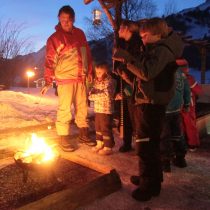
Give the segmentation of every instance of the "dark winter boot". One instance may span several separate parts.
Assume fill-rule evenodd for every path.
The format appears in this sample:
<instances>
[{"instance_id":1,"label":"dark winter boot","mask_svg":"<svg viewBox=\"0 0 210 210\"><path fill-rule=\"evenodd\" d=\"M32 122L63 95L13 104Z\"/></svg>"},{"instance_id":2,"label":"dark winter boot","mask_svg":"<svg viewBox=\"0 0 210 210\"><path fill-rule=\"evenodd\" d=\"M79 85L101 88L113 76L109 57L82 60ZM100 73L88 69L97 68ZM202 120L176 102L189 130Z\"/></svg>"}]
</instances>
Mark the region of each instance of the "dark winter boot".
<instances>
[{"instance_id":1,"label":"dark winter boot","mask_svg":"<svg viewBox=\"0 0 210 210\"><path fill-rule=\"evenodd\" d=\"M74 145L72 144L70 140L70 136L68 135L62 135L64 136L60 136L60 146L64 152L72 152L76 149Z\"/></svg>"},{"instance_id":2,"label":"dark winter boot","mask_svg":"<svg viewBox=\"0 0 210 210\"><path fill-rule=\"evenodd\" d=\"M170 173L171 171L171 167L170 160L166 160L162 161L162 168L163 172Z\"/></svg>"},{"instance_id":3,"label":"dark winter boot","mask_svg":"<svg viewBox=\"0 0 210 210\"><path fill-rule=\"evenodd\" d=\"M184 168L187 167L187 164L185 159L184 156L176 156L173 160L173 164L178 167L180 168Z\"/></svg>"},{"instance_id":4,"label":"dark winter boot","mask_svg":"<svg viewBox=\"0 0 210 210\"><path fill-rule=\"evenodd\" d=\"M138 186L139 186L140 181L139 180L140 177L138 176L131 176L130 178L130 182L135 185Z\"/></svg>"},{"instance_id":5,"label":"dark winter boot","mask_svg":"<svg viewBox=\"0 0 210 210\"><path fill-rule=\"evenodd\" d=\"M152 195L150 187L151 186L150 181L148 178L144 177L140 177L139 180L139 187L135 190L132 192L132 196L135 200L142 201L147 201L151 199L152 197Z\"/></svg>"},{"instance_id":6,"label":"dark winter boot","mask_svg":"<svg viewBox=\"0 0 210 210\"><path fill-rule=\"evenodd\" d=\"M150 191L152 196L158 196L160 193L161 187L161 183L160 181L154 182L156 181L152 182L151 181ZM140 182L140 177L138 176L131 176L130 179L131 183L135 185L140 187L141 189Z\"/></svg>"},{"instance_id":7,"label":"dark winter boot","mask_svg":"<svg viewBox=\"0 0 210 210\"><path fill-rule=\"evenodd\" d=\"M84 143L88 145L89 146L94 146L96 145L96 141L89 138L88 128L86 127L82 127L84 128L80 128L79 131L79 141L80 143Z\"/></svg>"},{"instance_id":8,"label":"dark winter boot","mask_svg":"<svg viewBox=\"0 0 210 210\"><path fill-rule=\"evenodd\" d=\"M124 144L119 148L119 152L123 153L131 151L132 149L131 145L128 145Z\"/></svg>"}]
</instances>

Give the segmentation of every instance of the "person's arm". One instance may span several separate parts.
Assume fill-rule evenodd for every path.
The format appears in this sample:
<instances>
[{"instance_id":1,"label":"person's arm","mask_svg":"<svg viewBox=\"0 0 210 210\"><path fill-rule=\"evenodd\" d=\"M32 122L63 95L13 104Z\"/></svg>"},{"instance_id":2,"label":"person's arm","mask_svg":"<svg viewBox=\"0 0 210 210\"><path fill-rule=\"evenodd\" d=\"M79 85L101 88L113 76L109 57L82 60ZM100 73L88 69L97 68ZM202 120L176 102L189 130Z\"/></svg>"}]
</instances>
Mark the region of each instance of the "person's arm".
<instances>
[{"instance_id":1,"label":"person's arm","mask_svg":"<svg viewBox=\"0 0 210 210\"><path fill-rule=\"evenodd\" d=\"M49 38L47 41L46 48L45 65L44 77L45 81L45 86L42 88L41 93L41 94L45 94L52 85L53 80L54 76L54 70L57 63L57 53L54 45L52 39Z\"/></svg>"},{"instance_id":2,"label":"person's arm","mask_svg":"<svg viewBox=\"0 0 210 210\"><path fill-rule=\"evenodd\" d=\"M191 92L189 83L186 77L182 78L184 79L184 86L183 97L184 103L183 105L184 111L188 112L190 107L191 99Z\"/></svg>"},{"instance_id":3,"label":"person's arm","mask_svg":"<svg viewBox=\"0 0 210 210\"><path fill-rule=\"evenodd\" d=\"M142 80L147 81L148 81L155 78L165 67L167 65L171 62L173 62L175 58L171 51L164 46L156 46L153 50L152 54L149 54L145 52L145 55L143 59L139 62L138 61L134 62L132 61L135 61L129 53L123 50L124 51L121 50L113 56L113 59L128 65L127 66L127 69L136 76Z\"/></svg>"},{"instance_id":4,"label":"person's arm","mask_svg":"<svg viewBox=\"0 0 210 210\"><path fill-rule=\"evenodd\" d=\"M45 70L44 75L45 81L47 85L52 84L53 79L54 75L54 70L57 64L57 54L55 46L52 40L50 39L48 39L46 47L45 65Z\"/></svg>"},{"instance_id":5,"label":"person's arm","mask_svg":"<svg viewBox=\"0 0 210 210\"><path fill-rule=\"evenodd\" d=\"M122 71L118 69L117 68L117 72L120 77L129 85L132 86L133 84L133 83L128 76L125 71L122 70Z\"/></svg>"},{"instance_id":6,"label":"person's arm","mask_svg":"<svg viewBox=\"0 0 210 210\"><path fill-rule=\"evenodd\" d=\"M104 85L103 89L96 89L95 87L94 91L92 91L88 98L90 98L88 99L92 101L99 100L106 100L113 99L114 97L115 89L115 85L112 79L105 81L105 87Z\"/></svg>"},{"instance_id":7,"label":"person's arm","mask_svg":"<svg viewBox=\"0 0 210 210\"><path fill-rule=\"evenodd\" d=\"M154 79L171 61L171 64L174 60L174 56L166 47L162 46L157 46L159 47L155 47L153 54L145 56L142 60L141 62L137 63L134 65L130 63L127 63L127 69L129 70L139 78L142 80L147 81Z\"/></svg>"},{"instance_id":8,"label":"person's arm","mask_svg":"<svg viewBox=\"0 0 210 210\"><path fill-rule=\"evenodd\" d=\"M200 96L198 95L202 94L202 90L201 85L199 85L197 81L196 81L192 75L188 75L188 76L190 80L190 86L192 93L196 96Z\"/></svg>"},{"instance_id":9,"label":"person's arm","mask_svg":"<svg viewBox=\"0 0 210 210\"><path fill-rule=\"evenodd\" d=\"M93 79L93 71L92 58L90 48L85 35L83 31L82 33L81 37L81 41L83 41L85 45L87 60L86 58L87 62L87 72L88 82L90 82L91 83Z\"/></svg>"}]
</instances>

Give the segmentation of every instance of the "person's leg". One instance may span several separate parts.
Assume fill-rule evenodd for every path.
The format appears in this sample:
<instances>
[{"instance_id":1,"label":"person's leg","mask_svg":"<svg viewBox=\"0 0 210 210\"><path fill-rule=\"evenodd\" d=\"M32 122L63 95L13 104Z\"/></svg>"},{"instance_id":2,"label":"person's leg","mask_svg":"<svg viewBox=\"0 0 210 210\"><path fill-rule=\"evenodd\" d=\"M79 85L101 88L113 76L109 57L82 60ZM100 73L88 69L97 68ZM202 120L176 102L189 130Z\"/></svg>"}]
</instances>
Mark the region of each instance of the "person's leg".
<instances>
[{"instance_id":1,"label":"person's leg","mask_svg":"<svg viewBox=\"0 0 210 210\"><path fill-rule=\"evenodd\" d=\"M161 139L160 146L161 156L162 168L164 172L171 172L171 164L170 164L172 156L172 150L171 133L171 120L170 116L166 114L165 120L164 121L163 128L161 134Z\"/></svg>"},{"instance_id":2,"label":"person's leg","mask_svg":"<svg viewBox=\"0 0 210 210\"><path fill-rule=\"evenodd\" d=\"M112 130L112 115L110 114L101 114L101 132L103 137L103 141L104 145L103 150L101 150L100 149L99 154L103 155L107 155L112 154L112 148L114 145L115 144L113 135Z\"/></svg>"},{"instance_id":3,"label":"person's leg","mask_svg":"<svg viewBox=\"0 0 210 210\"><path fill-rule=\"evenodd\" d=\"M150 200L152 196L156 196L159 195L161 188L161 183L163 179L161 163L160 156L160 135L162 128L164 118L165 114L165 106L157 105L145 104L138 106L138 111L135 112L140 117L139 122L136 126L136 133L137 131L136 141L137 153L139 157L139 187L132 193L132 197L139 201L143 201Z\"/></svg>"},{"instance_id":4,"label":"person's leg","mask_svg":"<svg viewBox=\"0 0 210 210\"><path fill-rule=\"evenodd\" d=\"M190 147L197 147L201 144L200 143L198 132L196 125L196 117L194 111L192 110L194 109L190 110L190 112L184 113L182 113L183 123L184 123L186 139L189 146Z\"/></svg>"},{"instance_id":5,"label":"person's leg","mask_svg":"<svg viewBox=\"0 0 210 210\"><path fill-rule=\"evenodd\" d=\"M72 151L75 149L71 143L70 138L70 122L72 118L71 111L71 105L73 100L74 90L73 85L71 84L66 84L64 85L58 85L58 89L57 87L58 93L58 107L56 125L56 129L57 133L60 137L60 142L61 146L64 151Z\"/></svg>"},{"instance_id":6,"label":"person's leg","mask_svg":"<svg viewBox=\"0 0 210 210\"><path fill-rule=\"evenodd\" d=\"M102 149L104 145L103 140L103 136L101 130L101 123L103 123L103 121L101 120L103 120L100 113L95 113L95 125L96 137L96 141L97 145L95 147L94 146L92 150L95 152L97 152L101 149Z\"/></svg>"},{"instance_id":7,"label":"person's leg","mask_svg":"<svg viewBox=\"0 0 210 210\"><path fill-rule=\"evenodd\" d=\"M182 168L187 166L185 159L186 149L186 145L182 130L182 123L181 112L180 114L179 112L174 114L170 117L172 117L171 124L171 133L172 131L171 139L173 143L175 155L175 157L173 160L174 165L175 165Z\"/></svg>"},{"instance_id":8,"label":"person's leg","mask_svg":"<svg viewBox=\"0 0 210 210\"><path fill-rule=\"evenodd\" d=\"M88 125L87 120L87 98L86 87L85 83L75 83L74 107L75 109L75 122L79 128L80 135L79 136L80 142L85 143L90 146L95 146L96 144L95 140L91 140L89 137Z\"/></svg>"}]
</instances>

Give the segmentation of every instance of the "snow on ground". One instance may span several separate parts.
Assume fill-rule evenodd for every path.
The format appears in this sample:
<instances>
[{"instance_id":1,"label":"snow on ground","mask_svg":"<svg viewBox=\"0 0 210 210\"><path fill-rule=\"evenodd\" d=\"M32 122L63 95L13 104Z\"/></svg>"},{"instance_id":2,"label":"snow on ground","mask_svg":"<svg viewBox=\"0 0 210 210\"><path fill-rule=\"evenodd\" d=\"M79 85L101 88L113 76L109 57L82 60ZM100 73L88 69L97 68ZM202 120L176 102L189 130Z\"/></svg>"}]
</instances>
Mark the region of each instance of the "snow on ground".
<instances>
[{"instance_id":1,"label":"snow on ground","mask_svg":"<svg viewBox=\"0 0 210 210\"><path fill-rule=\"evenodd\" d=\"M58 103L58 99L54 93L54 89L49 90L46 95L42 96L39 94L40 88L30 88L29 90L26 88L11 88L10 90L0 91L0 109L1 123L0 130L7 128L23 127L31 125L35 125L42 124L55 121L56 117L56 112ZM194 69L190 69L190 73L194 76L200 84L201 75L199 70ZM210 69L206 73L206 83L210 83ZM88 113L92 113L92 108L90 108Z\"/></svg>"},{"instance_id":2,"label":"snow on ground","mask_svg":"<svg viewBox=\"0 0 210 210\"><path fill-rule=\"evenodd\" d=\"M55 120L56 111L57 107L57 98L53 94L53 90L49 91L49 93L45 96L39 95L40 89L30 88L28 94L28 89L24 88L13 88L10 90L0 91L0 109L1 123L0 130L7 128L24 127L31 125L35 125L53 121Z\"/></svg>"},{"instance_id":3,"label":"snow on ground","mask_svg":"<svg viewBox=\"0 0 210 210\"><path fill-rule=\"evenodd\" d=\"M132 200L131 193L135 188L129 181L130 176L133 175L138 174L138 159L134 151L124 154L117 152L122 142L119 138L119 134L117 130L113 130L116 144L114 148L114 154L110 156L105 157L92 153L90 147L83 145L78 145L78 149L73 154L88 161L112 168L115 168L119 174L123 184L122 189L101 199L99 199L85 207L81 207L77 210L146 210L155 210L205 210L210 209L210 172L209 168L210 162L210 153L209 138L205 139L205 146L195 153L190 153L186 156L188 167L183 169L172 167L172 173L168 174L164 174L164 182L162 186L161 196L155 197L150 201L142 203ZM8 91L0 91L0 117L1 129L12 127L25 126L33 124L41 124L46 122L55 120L57 105L57 98L54 94L54 90L52 88L46 96L40 97L39 93L39 89L31 89L29 94L27 89L15 88ZM25 132L18 135L12 135L4 139L0 139L0 148L5 148L16 142L16 146L21 144L22 141L26 136ZM38 132L38 135L46 137L52 137L56 135L55 127L54 129ZM78 130L74 124L72 124L72 133L78 135ZM88 112L92 112L91 108ZM0 160L0 168L2 166Z\"/></svg>"},{"instance_id":4,"label":"snow on ground","mask_svg":"<svg viewBox=\"0 0 210 210\"><path fill-rule=\"evenodd\" d=\"M30 88L29 90L26 88L11 88L10 90L0 91L0 114L1 118L0 122L1 122L0 130L8 128L26 127L29 126L43 124L50 122L55 122L58 103L58 97L54 95L55 89L50 89L45 96L40 95L40 88ZM92 108L88 111L91 113Z\"/></svg>"},{"instance_id":5,"label":"snow on ground","mask_svg":"<svg viewBox=\"0 0 210 210\"><path fill-rule=\"evenodd\" d=\"M200 6L193 7L186 9L183 10L179 13L183 14L194 10L197 8L199 8L201 10L206 10L209 6L210 8L210 1L208 1L204 2L205 3L198 5Z\"/></svg>"}]
</instances>

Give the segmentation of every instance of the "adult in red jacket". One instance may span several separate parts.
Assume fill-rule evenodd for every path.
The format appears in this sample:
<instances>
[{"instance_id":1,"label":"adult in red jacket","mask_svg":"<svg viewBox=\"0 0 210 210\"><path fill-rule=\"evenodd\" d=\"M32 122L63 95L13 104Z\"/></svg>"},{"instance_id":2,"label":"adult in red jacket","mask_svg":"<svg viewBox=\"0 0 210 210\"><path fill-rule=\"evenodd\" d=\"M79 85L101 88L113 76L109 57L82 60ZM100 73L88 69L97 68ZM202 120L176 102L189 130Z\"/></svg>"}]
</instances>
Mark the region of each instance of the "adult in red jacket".
<instances>
[{"instance_id":1,"label":"adult in red jacket","mask_svg":"<svg viewBox=\"0 0 210 210\"><path fill-rule=\"evenodd\" d=\"M191 94L190 112L186 112L182 111L183 125L184 135L185 133L187 143L190 151L195 151L196 149L200 144L200 142L197 128L196 127L196 116L195 109L196 101L196 97L201 94L202 90L201 86L199 85L193 76L189 74L189 68L187 60L183 59L179 59L178 61L177 59L177 64L180 66L184 74L185 74L190 86Z\"/></svg>"},{"instance_id":2,"label":"adult in red jacket","mask_svg":"<svg viewBox=\"0 0 210 210\"><path fill-rule=\"evenodd\" d=\"M55 79L57 86L59 102L57 114L56 127L57 133L60 137L60 142L61 146L64 151L73 151L75 148L70 139L70 122L72 118L71 111L71 105L74 104L75 114L75 121L80 130L80 141L84 142L91 146L95 146L95 142L90 140L88 137L88 126L86 118L87 116L87 106L86 77L90 80L92 80L92 64L90 50L84 33L81 29L74 27L75 14L74 10L69 6L63 6L59 11L58 16L59 22L55 29L57 30L48 38L46 46L45 69L44 77L46 83L41 92L44 95L52 83L53 79Z\"/></svg>"}]
</instances>

